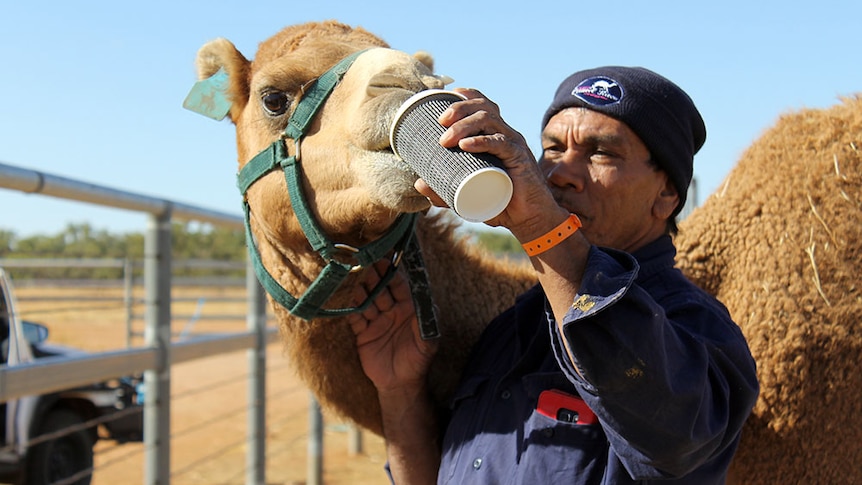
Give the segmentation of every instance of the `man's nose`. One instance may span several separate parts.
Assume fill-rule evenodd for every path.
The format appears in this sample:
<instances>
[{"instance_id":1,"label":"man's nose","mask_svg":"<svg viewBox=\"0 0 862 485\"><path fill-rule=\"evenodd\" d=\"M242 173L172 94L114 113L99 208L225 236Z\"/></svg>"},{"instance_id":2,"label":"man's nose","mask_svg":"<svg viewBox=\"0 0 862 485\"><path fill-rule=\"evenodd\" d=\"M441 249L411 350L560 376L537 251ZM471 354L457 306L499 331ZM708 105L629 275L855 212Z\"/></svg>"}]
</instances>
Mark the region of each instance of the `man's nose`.
<instances>
[{"instance_id":1,"label":"man's nose","mask_svg":"<svg viewBox=\"0 0 862 485\"><path fill-rule=\"evenodd\" d=\"M586 176L587 164L583 163L575 154L569 150L564 157L554 163L547 163L544 171L548 184L554 187L563 188L573 188L578 191L582 191L584 187Z\"/></svg>"}]
</instances>

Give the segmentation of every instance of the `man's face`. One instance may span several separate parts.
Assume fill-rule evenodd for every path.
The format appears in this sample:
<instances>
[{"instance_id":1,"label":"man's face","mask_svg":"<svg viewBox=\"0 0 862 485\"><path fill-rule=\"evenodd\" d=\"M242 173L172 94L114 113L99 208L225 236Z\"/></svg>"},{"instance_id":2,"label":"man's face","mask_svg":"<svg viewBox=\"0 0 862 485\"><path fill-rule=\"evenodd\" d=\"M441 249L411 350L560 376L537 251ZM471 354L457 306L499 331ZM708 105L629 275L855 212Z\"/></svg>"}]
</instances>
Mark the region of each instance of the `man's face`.
<instances>
[{"instance_id":1,"label":"man's face","mask_svg":"<svg viewBox=\"0 0 862 485\"><path fill-rule=\"evenodd\" d=\"M592 244L631 252L654 240L665 232L666 223L680 199L666 173L651 165L649 151L637 135L625 124L613 118L585 108L567 108L554 115L542 132L542 155L538 163L558 204L579 216L583 224L582 232Z\"/></svg>"}]
</instances>

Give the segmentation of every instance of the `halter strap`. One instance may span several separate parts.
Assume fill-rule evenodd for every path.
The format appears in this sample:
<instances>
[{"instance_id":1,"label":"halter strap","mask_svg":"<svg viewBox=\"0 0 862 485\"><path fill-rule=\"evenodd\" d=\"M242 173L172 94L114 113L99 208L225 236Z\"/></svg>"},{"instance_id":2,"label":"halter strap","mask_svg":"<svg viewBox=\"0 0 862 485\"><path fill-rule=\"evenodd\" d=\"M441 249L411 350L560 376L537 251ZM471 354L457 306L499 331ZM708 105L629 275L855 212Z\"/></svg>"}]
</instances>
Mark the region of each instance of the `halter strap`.
<instances>
[{"instance_id":1,"label":"halter strap","mask_svg":"<svg viewBox=\"0 0 862 485\"><path fill-rule=\"evenodd\" d=\"M405 251L410 248L408 275L412 287L425 287L418 292L413 291L423 338L432 338L439 335L427 285L427 277L417 243L413 237L417 214L402 214L384 236L360 248L331 242L317 224L302 191L300 160L296 155L289 155L285 142L286 137L293 139L299 152L300 139L304 135L317 112L354 61L363 51L359 51L345 58L313 82L301 99L289 120L283 136L250 160L238 173L237 185L243 196L243 211L248 251L257 277L270 296L292 314L307 320L317 317L332 317L365 310L393 278ZM288 191L294 211L310 245L326 262L325 267L300 298L292 296L264 267L250 225L251 210L246 195L250 185L277 168L283 170ZM371 265L386 256L390 251L394 251L392 261L384 275L362 304L351 308L321 309L350 273ZM356 264L339 262L334 256L347 251Z\"/></svg>"}]
</instances>

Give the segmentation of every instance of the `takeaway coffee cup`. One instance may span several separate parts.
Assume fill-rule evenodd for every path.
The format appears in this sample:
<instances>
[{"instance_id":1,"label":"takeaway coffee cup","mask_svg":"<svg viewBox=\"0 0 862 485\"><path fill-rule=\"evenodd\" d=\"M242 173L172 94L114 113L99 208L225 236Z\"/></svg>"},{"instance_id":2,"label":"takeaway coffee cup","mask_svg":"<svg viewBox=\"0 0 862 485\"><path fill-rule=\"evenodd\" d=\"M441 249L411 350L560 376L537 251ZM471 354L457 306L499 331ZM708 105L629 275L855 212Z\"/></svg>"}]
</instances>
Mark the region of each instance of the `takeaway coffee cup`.
<instances>
[{"instance_id":1,"label":"takeaway coffee cup","mask_svg":"<svg viewBox=\"0 0 862 485\"><path fill-rule=\"evenodd\" d=\"M417 93L402 104L396 113L390 129L390 142L394 153L406 162L416 174L420 177L463 219L473 222L484 222L496 216L503 211L510 201L513 189L511 180L502 168L499 160L491 154L466 152L458 148L445 148L439 144L439 139L446 129L436 121L449 105L467 98L454 91L432 89Z\"/></svg>"}]
</instances>

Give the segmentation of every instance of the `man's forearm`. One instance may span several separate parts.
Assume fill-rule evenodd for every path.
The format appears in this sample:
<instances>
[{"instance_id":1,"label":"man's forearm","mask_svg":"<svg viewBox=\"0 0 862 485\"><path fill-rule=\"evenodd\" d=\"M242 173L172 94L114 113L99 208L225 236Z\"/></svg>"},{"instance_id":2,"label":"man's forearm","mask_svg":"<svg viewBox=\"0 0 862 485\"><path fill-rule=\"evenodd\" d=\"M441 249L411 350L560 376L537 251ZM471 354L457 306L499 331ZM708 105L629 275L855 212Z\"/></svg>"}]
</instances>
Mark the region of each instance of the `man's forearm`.
<instances>
[{"instance_id":1,"label":"man's forearm","mask_svg":"<svg viewBox=\"0 0 862 485\"><path fill-rule=\"evenodd\" d=\"M438 416L426 389L388 391L379 395L380 399L389 465L393 480L396 485L412 485L435 484L441 458Z\"/></svg>"}]
</instances>

